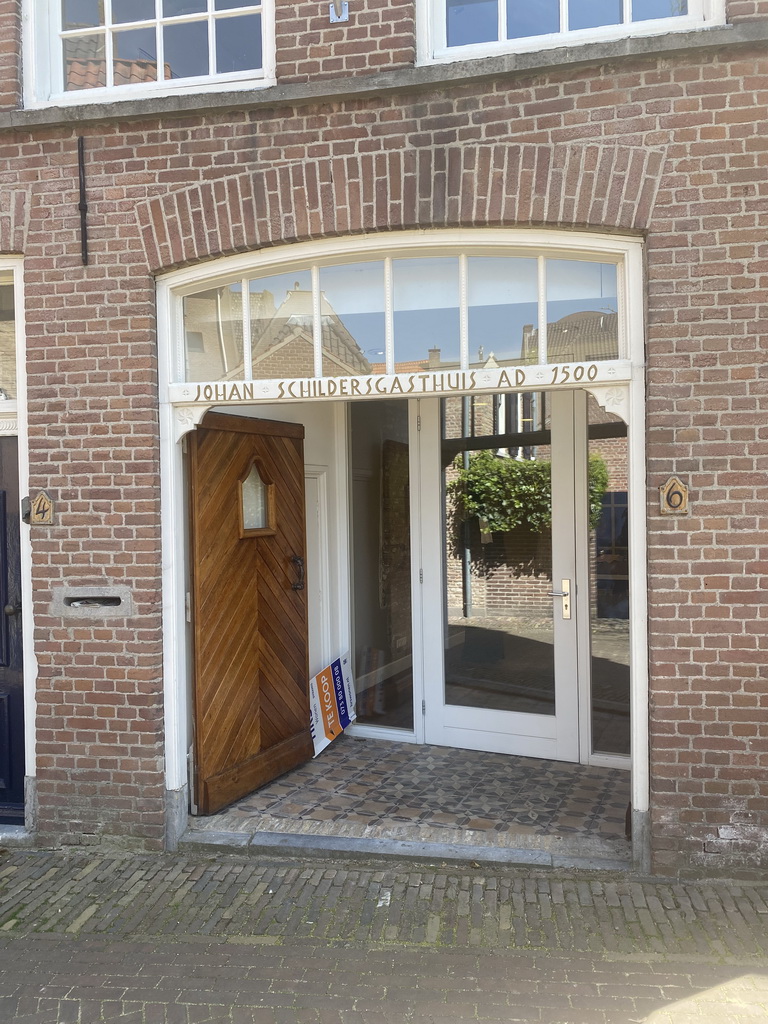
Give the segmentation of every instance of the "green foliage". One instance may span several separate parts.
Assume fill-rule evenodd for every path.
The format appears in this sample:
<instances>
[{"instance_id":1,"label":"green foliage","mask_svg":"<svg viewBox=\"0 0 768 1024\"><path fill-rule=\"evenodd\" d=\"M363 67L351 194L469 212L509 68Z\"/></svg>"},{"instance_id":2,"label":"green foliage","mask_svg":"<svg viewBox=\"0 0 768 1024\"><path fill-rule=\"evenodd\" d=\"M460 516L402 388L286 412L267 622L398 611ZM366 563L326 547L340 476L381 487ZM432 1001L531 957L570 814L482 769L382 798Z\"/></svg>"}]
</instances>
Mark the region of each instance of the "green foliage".
<instances>
[{"instance_id":1,"label":"green foliage","mask_svg":"<svg viewBox=\"0 0 768 1024\"><path fill-rule=\"evenodd\" d=\"M485 528L490 531L506 532L521 526L538 533L551 526L551 462L543 460L518 460L499 456L489 450L471 454L468 467L462 468L460 456L454 463L458 477L449 484L449 491L454 499L458 518L464 520L477 516L485 521ZM590 527L594 529L600 519L603 495L607 487L609 478L605 463L599 455L594 454L589 457L589 489Z\"/></svg>"}]
</instances>

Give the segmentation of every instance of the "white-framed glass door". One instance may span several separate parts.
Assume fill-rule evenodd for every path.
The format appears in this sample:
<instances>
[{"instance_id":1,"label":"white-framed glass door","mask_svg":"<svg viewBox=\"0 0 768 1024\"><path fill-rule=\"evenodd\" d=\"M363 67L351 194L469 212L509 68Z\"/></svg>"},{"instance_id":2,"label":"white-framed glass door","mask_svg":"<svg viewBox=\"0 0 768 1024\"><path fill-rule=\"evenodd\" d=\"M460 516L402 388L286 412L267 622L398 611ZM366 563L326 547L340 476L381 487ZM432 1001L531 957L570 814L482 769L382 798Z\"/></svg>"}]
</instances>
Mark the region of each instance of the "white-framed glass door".
<instances>
[{"instance_id":1,"label":"white-framed glass door","mask_svg":"<svg viewBox=\"0 0 768 1024\"><path fill-rule=\"evenodd\" d=\"M429 743L570 761L585 759L589 741L589 713L579 712L590 692L581 667L590 664L579 649L579 621L589 621L589 585L584 572L588 542L586 395L582 390L487 396L485 407L464 397L420 402L419 430L424 684L424 736ZM504 517L503 503L514 498L524 506ZM503 486L510 493L503 499L497 495ZM545 483L551 478L551 498Z\"/></svg>"}]
</instances>

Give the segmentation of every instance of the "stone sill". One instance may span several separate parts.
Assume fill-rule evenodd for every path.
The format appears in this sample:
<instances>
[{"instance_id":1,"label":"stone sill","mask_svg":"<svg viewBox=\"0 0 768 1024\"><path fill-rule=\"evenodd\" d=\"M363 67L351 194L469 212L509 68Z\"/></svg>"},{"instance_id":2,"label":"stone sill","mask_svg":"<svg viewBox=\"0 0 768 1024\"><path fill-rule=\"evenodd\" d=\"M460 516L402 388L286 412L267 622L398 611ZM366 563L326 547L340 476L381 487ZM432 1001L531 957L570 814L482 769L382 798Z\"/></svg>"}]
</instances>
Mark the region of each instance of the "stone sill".
<instances>
[{"instance_id":1,"label":"stone sill","mask_svg":"<svg viewBox=\"0 0 768 1024\"><path fill-rule=\"evenodd\" d=\"M186 115L223 110L258 110L279 104L294 105L342 101L348 98L438 89L453 85L465 85L489 80L498 81L577 68L649 58L662 58L693 53L706 53L736 46L768 43L768 19L686 32L617 40L517 54L506 54L477 59L427 65L373 74L329 79L307 83L276 85L260 89L194 93L92 104L75 104L65 107L44 107L0 112L0 130L81 124Z\"/></svg>"}]
</instances>

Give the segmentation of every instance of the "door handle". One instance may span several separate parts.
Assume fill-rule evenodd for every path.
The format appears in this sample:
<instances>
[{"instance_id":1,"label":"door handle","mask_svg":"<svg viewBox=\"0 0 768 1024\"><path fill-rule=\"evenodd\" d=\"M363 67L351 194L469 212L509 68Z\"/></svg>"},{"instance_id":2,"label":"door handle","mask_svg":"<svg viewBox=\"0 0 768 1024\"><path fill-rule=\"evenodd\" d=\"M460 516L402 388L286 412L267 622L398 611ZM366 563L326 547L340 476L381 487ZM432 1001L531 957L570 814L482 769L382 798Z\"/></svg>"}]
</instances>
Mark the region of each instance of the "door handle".
<instances>
[{"instance_id":1,"label":"door handle","mask_svg":"<svg viewBox=\"0 0 768 1024\"><path fill-rule=\"evenodd\" d=\"M21 604L13 604L9 603L4 606L3 611L6 616L13 616L21 612Z\"/></svg>"},{"instance_id":2,"label":"door handle","mask_svg":"<svg viewBox=\"0 0 768 1024\"><path fill-rule=\"evenodd\" d=\"M305 586L305 567L304 558L300 556L294 555L291 556L291 560L297 572L298 576L297 580L292 585L292 589L295 591L303 590Z\"/></svg>"},{"instance_id":3,"label":"door handle","mask_svg":"<svg viewBox=\"0 0 768 1024\"><path fill-rule=\"evenodd\" d=\"M570 598L571 582L568 578L561 580L561 590L553 590L549 592L547 596L554 597L562 598L562 616L564 620L571 618L571 605Z\"/></svg>"}]
</instances>

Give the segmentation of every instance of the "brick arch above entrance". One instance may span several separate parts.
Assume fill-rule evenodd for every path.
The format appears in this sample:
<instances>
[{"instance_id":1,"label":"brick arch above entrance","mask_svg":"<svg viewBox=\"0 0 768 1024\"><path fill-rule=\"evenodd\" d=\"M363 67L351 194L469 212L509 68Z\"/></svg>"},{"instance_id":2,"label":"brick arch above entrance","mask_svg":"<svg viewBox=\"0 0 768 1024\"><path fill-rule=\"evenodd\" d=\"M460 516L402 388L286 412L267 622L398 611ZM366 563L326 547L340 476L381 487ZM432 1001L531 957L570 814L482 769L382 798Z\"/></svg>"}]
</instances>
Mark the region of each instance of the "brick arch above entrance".
<instances>
[{"instance_id":1,"label":"brick arch above entrance","mask_svg":"<svg viewBox=\"0 0 768 1024\"><path fill-rule=\"evenodd\" d=\"M149 200L136 208L150 268L157 271L224 255L293 242L366 232L434 227L539 226L642 232L648 228L665 158L663 150L613 145L515 145L493 144L461 149L396 152L287 164L207 182Z\"/></svg>"}]
</instances>

